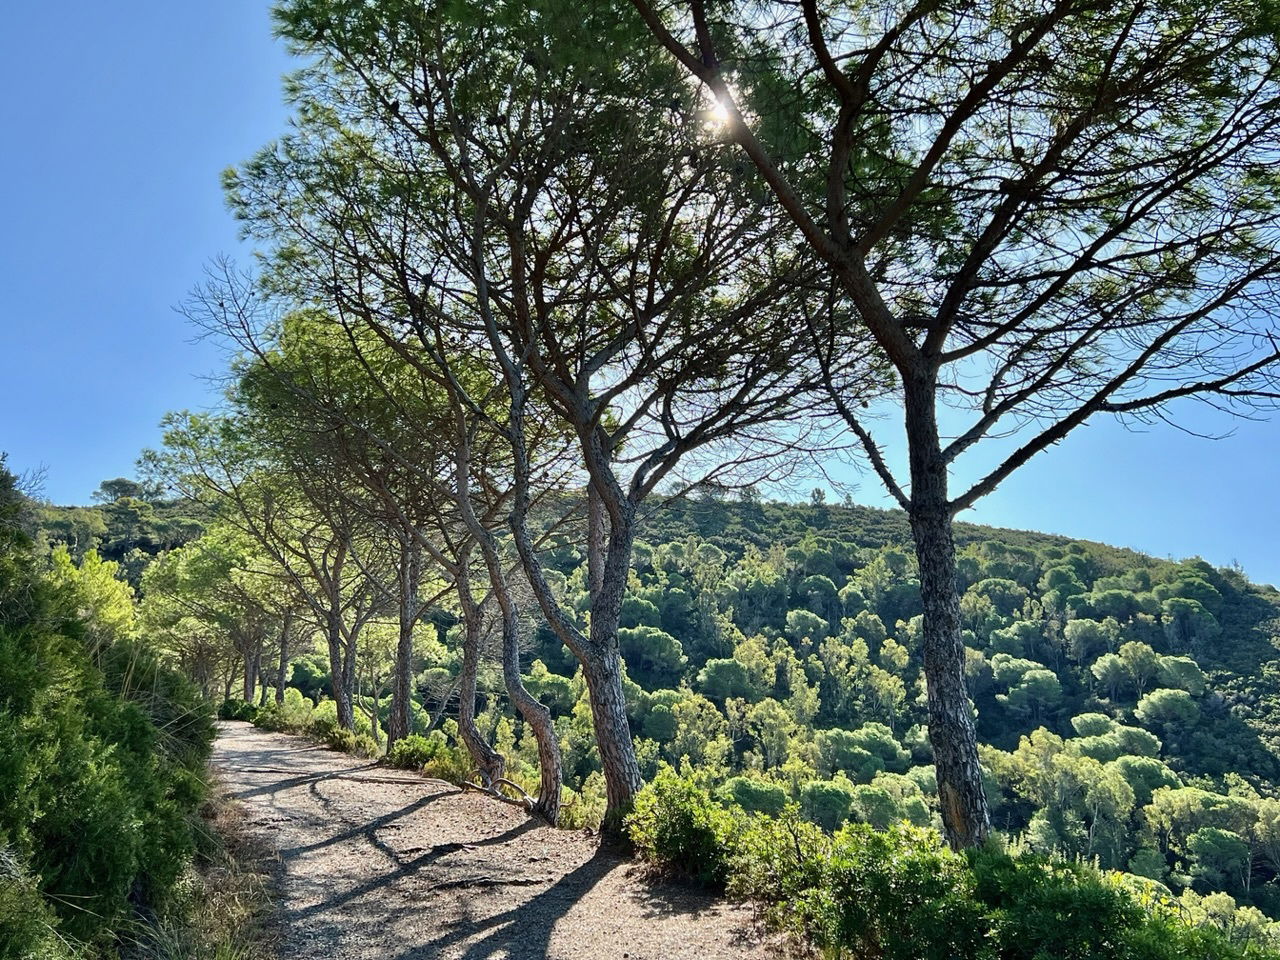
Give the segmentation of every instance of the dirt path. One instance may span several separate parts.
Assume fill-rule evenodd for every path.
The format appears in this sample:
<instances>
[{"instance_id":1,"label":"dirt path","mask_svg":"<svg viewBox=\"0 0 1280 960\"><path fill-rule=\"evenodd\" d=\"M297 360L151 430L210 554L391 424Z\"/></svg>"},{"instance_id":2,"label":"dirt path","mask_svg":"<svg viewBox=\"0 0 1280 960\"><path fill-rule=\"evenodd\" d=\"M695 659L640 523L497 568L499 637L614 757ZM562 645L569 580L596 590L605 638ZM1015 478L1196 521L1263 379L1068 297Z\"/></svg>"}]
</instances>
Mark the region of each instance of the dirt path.
<instances>
[{"instance_id":1,"label":"dirt path","mask_svg":"<svg viewBox=\"0 0 1280 960\"><path fill-rule=\"evenodd\" d=\"M434 960L438 958L481 958L582 960L759 957L770 955L753 934L746 910L684 889L643 883L633 865L602 849L588 836L535 825L517 810L438 781L381 768L294 737L264 732L242 722L221 722L213 760L226 794L241 804L248 832L278 850L281 863L281 959Z\"/></svg>"}]
</instances>

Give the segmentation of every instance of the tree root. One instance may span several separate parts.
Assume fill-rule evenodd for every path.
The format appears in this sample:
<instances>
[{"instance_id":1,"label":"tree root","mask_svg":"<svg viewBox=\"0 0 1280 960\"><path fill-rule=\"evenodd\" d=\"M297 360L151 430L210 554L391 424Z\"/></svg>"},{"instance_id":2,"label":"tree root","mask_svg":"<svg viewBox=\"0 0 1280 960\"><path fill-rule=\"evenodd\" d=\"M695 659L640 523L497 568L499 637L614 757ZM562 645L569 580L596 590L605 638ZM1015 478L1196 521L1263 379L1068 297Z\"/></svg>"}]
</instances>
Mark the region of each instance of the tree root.
<instances>
[{"instance_id":1,"label":"tree root","mask_svg":"<svg viewBox=\"0 0 1280 960\"><path fill-rule=\"evenodd\" d=\"M459 785L465 790L473 790L487 795L510 805L521 807L527 813L532 814L536 806L537 801L526 792L522 787L506 778L497 778L488 785L484 785L478 782L464 781ZM512 798L502 793L497 787L505 786L519 793L519 798Z\"/></svg>"}]
</instances>

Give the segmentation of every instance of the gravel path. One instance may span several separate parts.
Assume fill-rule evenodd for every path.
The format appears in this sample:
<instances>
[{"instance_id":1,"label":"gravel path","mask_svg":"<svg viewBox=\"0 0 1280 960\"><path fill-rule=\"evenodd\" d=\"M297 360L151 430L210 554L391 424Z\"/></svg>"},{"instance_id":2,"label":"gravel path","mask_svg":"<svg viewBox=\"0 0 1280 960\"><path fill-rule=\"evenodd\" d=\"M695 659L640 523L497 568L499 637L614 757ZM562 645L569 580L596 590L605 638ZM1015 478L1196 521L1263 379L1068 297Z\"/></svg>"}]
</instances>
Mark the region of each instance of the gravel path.
<instances>
[{"instance_id":1,"label":"gravel path","mask_svg":"<svg viewBox=\"0 0 1280 960\"><path fill-rule=\"evenodd\" d=\"M224 791L243 811L247 833L277 849L280 861L280 957L284 960L330 958L368 960L479 960L484 957L511 960L664 960L770 956L753 931L747 910L680 887L647 883L631 863L599 847L590 836L536 825L518 810L438 781L380 767L291 736L263 732L243 722L222 722L213 758Z\"/></svg>"}]
</instances>

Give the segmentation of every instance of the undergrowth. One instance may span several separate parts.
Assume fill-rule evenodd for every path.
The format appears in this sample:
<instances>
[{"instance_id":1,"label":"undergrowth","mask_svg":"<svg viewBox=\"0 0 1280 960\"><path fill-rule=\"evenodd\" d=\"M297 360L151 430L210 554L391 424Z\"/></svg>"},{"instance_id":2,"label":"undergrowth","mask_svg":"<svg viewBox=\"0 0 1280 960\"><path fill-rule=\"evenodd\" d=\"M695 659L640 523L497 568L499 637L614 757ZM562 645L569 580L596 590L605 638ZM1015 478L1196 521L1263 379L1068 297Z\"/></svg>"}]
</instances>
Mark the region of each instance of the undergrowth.
<instances>
[{"instance_id":1,"label":"undergrowth","mask_svg":"<svg viewBox=\"0 0 1280 960\"><path fill-rule=\"evenodd\" d=\"M266 847L252 839L243 829L241 812L228 799L218 797L207 802L200 811L202 825L196 857L177 881L164 911L137 920L128 932L121 960L272 960L274 943L269 923L272 901L274 857Z\"/></svg>"},{"instance_id":2,"label":"undergrowth","mask_svg":"<svg viewBox=\"0 0 1280 960\"><path fill-rule=\"evenodd\" d=\"M1084 864L1030 854L1011 854L993 846L960 854L949 849L935 831L903 823L881 830L851 822L831 835L790 808L777 817L725 809L696 776L681 776L666 768L641 792L627 826L638 853L658 868L754 903L768 925L827 957L886 960L1276 960L1275 944L1260 943L1251 931L1191 921L1182 903L1154 884Z\"/></svg>"}]
</instances>

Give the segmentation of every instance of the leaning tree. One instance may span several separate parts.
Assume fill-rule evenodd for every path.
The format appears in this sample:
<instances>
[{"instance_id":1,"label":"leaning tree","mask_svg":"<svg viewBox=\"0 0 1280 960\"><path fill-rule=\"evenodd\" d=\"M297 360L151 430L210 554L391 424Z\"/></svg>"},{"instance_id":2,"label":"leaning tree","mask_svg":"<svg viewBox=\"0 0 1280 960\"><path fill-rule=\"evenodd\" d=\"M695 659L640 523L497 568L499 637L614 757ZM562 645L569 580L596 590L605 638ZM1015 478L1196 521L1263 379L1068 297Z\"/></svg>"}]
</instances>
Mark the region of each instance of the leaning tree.
<instances>
[{"instance_id":1,"label":"leaning tree","mask_svg":"<svg viewBox=\"0 0 1280 960\"><path fill-rule=\"evenodd\" d=\"M299 1L278 8L281 29L313 63L293 84L298 107L294 132L228 177L231 201L253 235L271 246L272 279L291 296L319 305L351 331L372 331L416 368L448 385L458 402L510 444L511 532L542 614L583 666L606 784L609 825L618 825L641 781L624 705L617 627L641 505L662 485L763 471L818 438L795 424L805 418L820 379L802 360L807 326L787 323L814 294L812 260L787 219L753 201L742 178L751 171L706 134L711 121L692 85L672 94L678 77L637 28L619 24L608 4L552 1L434 7L408 2L368 3ZM574 442L587 508L590 621L585 628L552 592L543 573L530 506L540 468L531 438L546 412ZM495 412L491 382L470 383L463 372L475 365L496 372L504 406ZM850 351L832 369L850 384L867 372L861 355ZM667 90L662 97L635 101L638 89ZM810 311L815 327L831 326L822 312Z\"/></svg>"},{"instance_id":2,"label":"leaning tree","mask_svg":"<svg viewBox=\"0 0 1280 960\"><path fill-rule=\"evenodd\" d=\"M813 325L814 360L827 368L848 344L871 344L895 374L907 450L905 474L892 468L881 429L849 395L837 371L827 371L831 399L891 495L909 515L921 567L930 730L946 833L953 846L980 844L990 828L965 685L952 521L1030 459L1096 416L1177 421L1188 398L1246 414L1278 399L1276 333L1280 130L1280 10L1272 0L1039 0L1035 2L772 0L630 0L642 23L724 116L723 134L756 169L772 205L786 213L824 264L831 294L849 305L853 322L844 329ZM977 457L982 479L957 492L947 483L958 458ZM943 412L961 425L945 436L939 424Z\"/></svg>"},{"instance_id":3,"label":"leaning tree","mask_svg":"<svg viewBox=\"0 0 1280 960\"><path fill-rule=\"evenodd\" d=\"M389 585L398 613L399 629L389 743L409 733L413 628L432 605L453 593L463 627L463 658L458 684L460 736L476 764L481 787L500 796L505 761L483 737L475 722L477 674L488 630L487 606L499 607L502 638L501 661L507 696L539 745L540 788L531 810L554 823L559 813L562 773L559 749L549 710L525 689L521 672L522 627L509 558L504 558L498 538L511 498L509 455L501 437L488 428L489 417L464 402L457 385L465 383L470 394L482 393L483 370L457 362L446 379L435 365L417 368L364 329L348 329L315 311L297 310L264 293L256 280L223 262L189 301L187 313L201 328L229 338L246 357L236 392L247 412L276 424L274 449L303 448L319 474L341 477L333 493L376 528L397 549L395 585ZM531 434L540 462L557 469L560 450L548 448L549 431L538 429ZM444 586L427 600L419 596L426 557ZM488 587L478 595L473 585L477 548Z\"/></svg>"}]
</instances>

